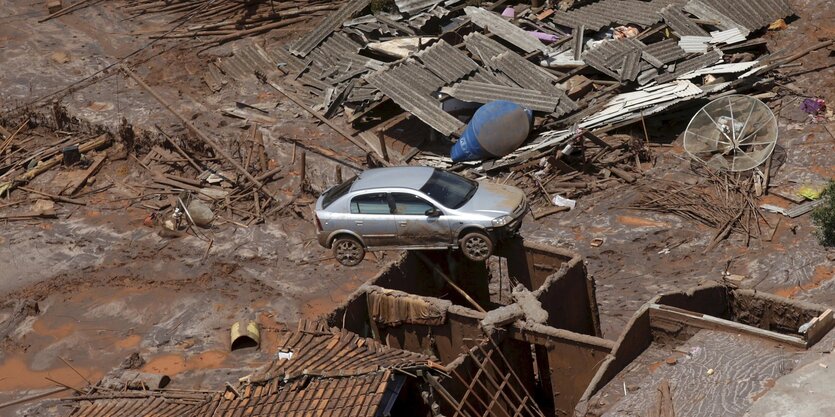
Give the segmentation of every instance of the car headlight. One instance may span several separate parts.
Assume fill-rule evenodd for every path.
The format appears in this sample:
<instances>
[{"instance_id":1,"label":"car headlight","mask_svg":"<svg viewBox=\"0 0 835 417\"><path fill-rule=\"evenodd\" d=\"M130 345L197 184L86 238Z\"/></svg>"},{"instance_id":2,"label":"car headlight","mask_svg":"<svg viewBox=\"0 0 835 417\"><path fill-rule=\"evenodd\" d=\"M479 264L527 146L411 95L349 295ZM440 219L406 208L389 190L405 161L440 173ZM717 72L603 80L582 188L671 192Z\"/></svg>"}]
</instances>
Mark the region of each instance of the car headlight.
<instances>
[{"instance_id":1,"label":"car headlight","mask_svg":"<svg viewBox=\"0 0 835 417\"><path fill-rule=\"evenodd\" d=\"M512 217L508 215L504 215L504 216L499 217L492 220L493 227L494 226L503 226L511 222L513 219Z\"/></svg>"}]
</instances>

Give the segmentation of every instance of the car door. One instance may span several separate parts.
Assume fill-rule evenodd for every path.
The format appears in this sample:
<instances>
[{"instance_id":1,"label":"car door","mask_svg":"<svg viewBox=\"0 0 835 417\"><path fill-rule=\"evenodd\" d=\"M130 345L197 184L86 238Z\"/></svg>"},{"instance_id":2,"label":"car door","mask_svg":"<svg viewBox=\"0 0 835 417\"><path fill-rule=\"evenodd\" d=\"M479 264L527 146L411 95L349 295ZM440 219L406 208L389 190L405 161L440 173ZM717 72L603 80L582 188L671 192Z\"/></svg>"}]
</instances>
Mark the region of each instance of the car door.
<instances>
[{"instance_id":1,"label":"car door","mask_svg":"<svg viewBox=\"0 0 835 417\"><path fill-rule=\"evenodd\" d=\"M400 192L390 193L392 199L397 227L398 241L400 245L412 247L444 247L450 243L450 235L449 220L440 209L421 197L410 193ZM426 214L430 210L437 210L442 214L431 216Z\"/></svg>"},{"instance_id":2,"label":"car door","mask_svg":"<svg viewBox=\"0 0 835 417\"><path fill-rule=\"evenodd\" d=\"M383 192L376 192L358 195L353 197L350 204L351 217L349 227L361 236L368 247L375 247L395 245L397 237L397 231L395 217L392 213L387 194Z\"/></svg>"}]
</instances>

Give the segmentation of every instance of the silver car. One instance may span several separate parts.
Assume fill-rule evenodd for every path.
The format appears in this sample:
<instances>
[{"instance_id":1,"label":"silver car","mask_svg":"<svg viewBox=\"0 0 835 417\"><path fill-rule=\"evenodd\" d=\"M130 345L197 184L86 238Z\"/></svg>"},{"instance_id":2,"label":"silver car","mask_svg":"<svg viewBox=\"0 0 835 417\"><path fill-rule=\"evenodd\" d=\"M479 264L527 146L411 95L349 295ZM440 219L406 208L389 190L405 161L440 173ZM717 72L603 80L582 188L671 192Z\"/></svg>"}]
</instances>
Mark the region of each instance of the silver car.
<instances>
[{"instance_id":1,"label":"silver car","mask_svg":"<svg viewBox=\"0 0 835 417\"><path fill-rule=\"evenodd\" d=\"M317 199L315 217L320 246L332 249L337 260L344 265L353 266L362 261L367 250L395 249L437 249L460 248L466 257L475 261L484 261L492 255L495 243L519 231L527 206L524 192L515 187L491 183L480 183L446 171L429 167L404 166L366 170L359 175L327 190Z\"/></svg>"}]
</instances>

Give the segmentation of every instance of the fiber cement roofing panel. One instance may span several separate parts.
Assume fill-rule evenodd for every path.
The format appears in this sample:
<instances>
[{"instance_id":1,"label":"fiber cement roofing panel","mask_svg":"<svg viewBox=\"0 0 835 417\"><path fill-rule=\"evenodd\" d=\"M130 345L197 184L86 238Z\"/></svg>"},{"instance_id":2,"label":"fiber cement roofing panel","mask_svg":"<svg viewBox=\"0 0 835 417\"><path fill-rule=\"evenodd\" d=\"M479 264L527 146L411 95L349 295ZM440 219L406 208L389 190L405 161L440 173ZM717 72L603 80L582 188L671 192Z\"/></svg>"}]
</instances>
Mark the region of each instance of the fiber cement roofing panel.
<instances>
[{"instance_id":1,"label":"fiber cement roofing panel","mask_svg":"<svg viewBox=\"0 0 835 417\"><path fill-rule=\"evenodd\" d=\"M454 97L463 101L479 103L487 103L497 100L505 100L513 102L531 110L551 113L555 110L560 98L539 91L470 81L463 81L451 87L441 90Z\"/></svg>"},{"instance_id":2,"label":"fiber cement roofing panel","mask_svg":"<svg viewBox=\"0 0 835 417\"><path fill-rule=\"evenodd\" d=\"M368 78L369 83L378 89L405 110L412 113L419 119L444 135L450 135L464 126L464 124L451 115L440 108L440 102L430 95L444 85L443 81L426 69L415 63L407 63L394 68L376 73Z\"/></svg>"},{"instance_id":3,"label":"fiber cement roofing panel","mask_svg":"<svg viewBox=\"0 0 835 417\"><path fill-rule=\"evenodd\" d=\"M415 55L424 65L428 69L447 83L452 83L472 73L480 67L463 52L447 43L443 39L439 41Z\"/></svg>"},{"instance_id":4,"label":"fiber cement roofing panel","mask_svg":"<svg viewBox=\"0 0 835 417\"><path fill-rule=\"evenodd\" d=\"M493 33L527 53L538 51L546 51L547 47L539 40L521 28L505 20L499 15L477 7L467 6L464 11L474 24Z\"/></svg>"},{"instance_id":5,"label":"fiber cement roofing panel","mask_svg":"<svg viewBox=\"0 0 835 417\"><path fill-rule=\"evenodd\" d=\"M291 46L289 51L295 55L304 57L308 54L344 22L350 19L370 4L370 0L350 0L336 11L326 16L313 30L309 32Z\"/></svg>"}]
</instances>

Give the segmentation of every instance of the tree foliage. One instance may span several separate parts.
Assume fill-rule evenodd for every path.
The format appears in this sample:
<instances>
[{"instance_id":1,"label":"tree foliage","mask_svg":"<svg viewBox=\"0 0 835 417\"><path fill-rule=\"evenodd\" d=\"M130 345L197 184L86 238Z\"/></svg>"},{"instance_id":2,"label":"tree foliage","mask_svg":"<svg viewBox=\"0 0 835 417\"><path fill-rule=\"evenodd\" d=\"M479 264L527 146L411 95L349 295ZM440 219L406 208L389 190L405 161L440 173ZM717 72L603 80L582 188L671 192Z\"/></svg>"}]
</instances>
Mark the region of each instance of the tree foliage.
<instances>
[{"instance_id":1,"label":"tree foliage","mask_svg":"<svg viewBox=\"0 0 835 417\"><path fill-rule=\"evenodd\" d=\"M825 246L835 246L835 181L831 181L823 193L822 197L825 201L812 212L812 222L817 227L816 234L821 244Z\"/></svg>"}]
</instances>

